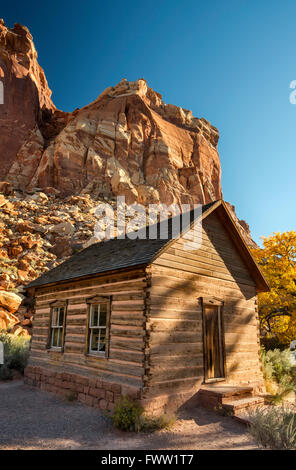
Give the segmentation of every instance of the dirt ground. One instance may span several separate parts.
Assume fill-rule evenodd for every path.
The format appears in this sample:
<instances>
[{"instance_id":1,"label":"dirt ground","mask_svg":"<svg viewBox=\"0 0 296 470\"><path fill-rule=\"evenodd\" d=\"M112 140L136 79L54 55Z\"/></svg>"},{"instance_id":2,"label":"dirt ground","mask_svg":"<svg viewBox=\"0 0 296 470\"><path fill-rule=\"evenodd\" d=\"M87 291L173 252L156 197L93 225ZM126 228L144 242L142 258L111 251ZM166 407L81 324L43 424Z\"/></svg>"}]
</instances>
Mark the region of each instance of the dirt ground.
<instances>
[{"instance_id":1,"label":"dirt ground","mask_svg":"<svg viewBox=\"0 0 296 470\"><path fill-rule=\"evenodd\" d=\"M0 449L4 450L15 449L95 449L141 450L210 449L257 449L256 445L248 434L244 425L229 417L224 417L199 407L179 413L178 419L172 428L149 434L124 433L113 429L109 420L99 410L88 407L75 401L69 402L46 392L42 392L27 386L20 380L0 383Z\"/></svg>"}]
</instances>

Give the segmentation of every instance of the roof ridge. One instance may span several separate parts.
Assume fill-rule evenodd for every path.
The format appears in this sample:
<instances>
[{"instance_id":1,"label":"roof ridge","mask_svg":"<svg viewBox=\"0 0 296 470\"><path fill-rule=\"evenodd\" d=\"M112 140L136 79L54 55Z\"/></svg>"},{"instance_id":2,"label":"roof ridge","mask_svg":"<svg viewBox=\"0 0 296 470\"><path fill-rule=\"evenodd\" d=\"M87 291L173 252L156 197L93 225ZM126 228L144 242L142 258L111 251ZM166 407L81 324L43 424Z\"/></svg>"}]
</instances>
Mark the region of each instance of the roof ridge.
<instances>
[{"instance_id":1,"label":"roof ridge","mask_svg":"<svg viewBox=\"0 0 296 470\"><path fill-rule=\"evenodd\" d=\"M92 275L142 264L147 265L171 242L183 234L190 228L195 219L201 214L194 208L184 213L158 221L156 224L148 225L138 230L132 232L128 232L123 238L115 237L95 243L76 253L59 265L39 277L26 286L27 289L33 287L65 281ZM173 233L173 220L180 216L185 218L179 223L179 231ZM206 204L197 205L202 208L202 215L206 212L220 200ZM167 238L163 238L159 236L164 234L161 230L162 225L168 224ZM154 229L154 236L156 227L156 238L147 237L148 231L150 236ZM141 238L141 231L145 231L145 237ZM189 213L189 219L185 217ZM185 219L185 226L182 225Z\"/></svg>"}]
</instances>

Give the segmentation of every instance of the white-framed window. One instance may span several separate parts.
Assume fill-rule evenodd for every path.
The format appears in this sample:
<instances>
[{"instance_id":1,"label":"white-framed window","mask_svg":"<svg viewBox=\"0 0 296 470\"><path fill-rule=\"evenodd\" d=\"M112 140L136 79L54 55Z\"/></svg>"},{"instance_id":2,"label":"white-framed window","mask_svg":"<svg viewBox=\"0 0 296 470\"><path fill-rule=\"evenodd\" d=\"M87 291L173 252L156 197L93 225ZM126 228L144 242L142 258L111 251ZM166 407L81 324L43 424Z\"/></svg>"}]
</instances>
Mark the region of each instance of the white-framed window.
<instances>
[{"instance_id":1,"label":"white-framed window","mask_svg":"<svg viewBox=\"0 0 296 470\"><path fill-rule=\"evenodd\" d=\"M49 344L50 348L55 348L60 349L63 347L64 335L65 312L65 307L63 306L61 307L52 307L51 319L50 336L50 342Z\"/></svg>"},{"instance_id":2,"label":"white-framed window","mask_svg":"<svg viewBox=\"0 0 296 470\"><path fill-rule=\"evenodd\" d=\"M90 304L89 314L88 333L88 353L97 355L106 356L107 351L108 337L108 322L109 302L101 302L99 303L94 303Z\"/></svg>"}]
</instances>

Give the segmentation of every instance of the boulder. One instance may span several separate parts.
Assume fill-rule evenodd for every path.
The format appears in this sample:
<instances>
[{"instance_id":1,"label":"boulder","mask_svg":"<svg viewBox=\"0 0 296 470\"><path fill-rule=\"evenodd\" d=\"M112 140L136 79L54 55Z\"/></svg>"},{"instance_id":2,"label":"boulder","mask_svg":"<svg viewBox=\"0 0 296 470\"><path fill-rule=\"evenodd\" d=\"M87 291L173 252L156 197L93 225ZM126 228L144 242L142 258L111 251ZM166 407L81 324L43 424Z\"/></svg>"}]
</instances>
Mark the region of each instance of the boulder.
<instances>
[{"instance_id":1,"label":"boulder","mask_svg":"<svg viewBox=\"0 0 296 470\"><path fill-rule=\"evenodd\" d=\"M16 294L12 292L2 291L0 291L0 308L2 307L10 313L13 313L17 311L22 301L22 298Z\"/></svg>"},{"instance_id":2,"label":"boulder","mask_svg":"<svg viewBox=\"0 0 296 470\"><path fill-rule=\"evenodd\" d=\"M5 330L13 328L16 325L20 323L18 317L4 309L0 307L0 330ZM1 295L1 291L0 293Z\"/></svg>"},{"instance_id":3,"label":"boulder","mask_svg":"<svg viewBox=\"0 0 296 470\"><path fill-rule=\"evenodd\" d=\"M10 183L6 181L1 181L0 184L0 193L1 193L5 196L10 196L13 191L13 185Z\"/></svg>"},{"instance_id":4,"label":"boulder","mask_svg":"<svg viewBox=\"0 0 296 470\"><path fill-rule=\"evenodd\" d=\"M30 319L23 319L25 320L21 321L21 326L24 327L32 327L32 320Z\"/></svg>"},{"instance_id":5,"label":"boulder","mask_svg":"<svg viewBox=\"0 0 296 470\"><path fill-rule=\"evenodd\" d=\"M7 201L5 197L3 196L5 195L0 194L0 207L2 207L6 205L7 203Z\"/></svg>"},{"instance_id":6,"label":"boulder","mask_svg":"<svg viewBox=\"0 0 296 470\"><path fill-rule=\"evenodd\" d=\"M21 336L30 337L30 335L29 331L25 329L18 325L15 325L10 331L11 334L15 336Z\"/></svg>"},{"instance_id":7,"label":"boulder","mask_svg":"<svg viewBox=\"0 0 296 470\"><path fill-rule=\"evenodd\" d=\"M74 233L75 229L74 225L70 222L63 222L61 223L49 228L49 231L54 233L66 235L71 235Z\"/></svg>"},{"instance_id":8,"label":"boulder","mask_svg":"<svg viewBox=\"0 0 296 470\"><path fill-rule=\"evenodd\" d=\"M63 258L71 256L73 253L73 249L71 244L71 240L69 237L65 236L66 237L60 237L55 239L55 243L51 249L50 248L51 253L55 254L58 258Z\"/></svg>"}]
</instances>

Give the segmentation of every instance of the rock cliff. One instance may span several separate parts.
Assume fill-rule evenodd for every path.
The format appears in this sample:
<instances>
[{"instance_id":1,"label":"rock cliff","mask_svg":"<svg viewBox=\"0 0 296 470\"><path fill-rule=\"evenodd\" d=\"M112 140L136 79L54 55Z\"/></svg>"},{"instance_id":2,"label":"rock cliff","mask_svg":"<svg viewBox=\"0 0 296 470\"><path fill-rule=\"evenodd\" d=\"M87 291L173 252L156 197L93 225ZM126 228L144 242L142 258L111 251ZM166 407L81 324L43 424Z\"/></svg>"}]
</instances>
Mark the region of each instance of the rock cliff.
<instances>
[{"instance_id":1,"label":"rock cliff","mask_svg":"<svg viewBox=\"0 0 296 470\"><path fill-rule=\"evenodd\" d=\"M51 100L51 94L43 71L37 61L37 55L31 35L26 27L16 24L13 29L7 28L1 19L0 26L0 78L4 85L4 104L0 106L0 130L2 138L0 144L0 180L12 183L15 188L22 190L50 187L58 188L65 195L83 192L105 196L124 195L128 204L135 201L143 203L205 203L221 197L220 164L217 146L219 135L217 129L204 119L195 118L190 111L163 102L160 94L152 90L142 78L131 83L124 79L118 84L105 90L94 102L71 113L65 113L56 109Z\"/></svg>"}]
</instances>

